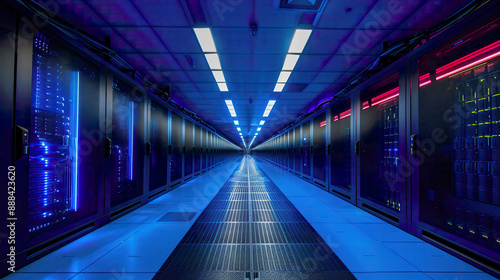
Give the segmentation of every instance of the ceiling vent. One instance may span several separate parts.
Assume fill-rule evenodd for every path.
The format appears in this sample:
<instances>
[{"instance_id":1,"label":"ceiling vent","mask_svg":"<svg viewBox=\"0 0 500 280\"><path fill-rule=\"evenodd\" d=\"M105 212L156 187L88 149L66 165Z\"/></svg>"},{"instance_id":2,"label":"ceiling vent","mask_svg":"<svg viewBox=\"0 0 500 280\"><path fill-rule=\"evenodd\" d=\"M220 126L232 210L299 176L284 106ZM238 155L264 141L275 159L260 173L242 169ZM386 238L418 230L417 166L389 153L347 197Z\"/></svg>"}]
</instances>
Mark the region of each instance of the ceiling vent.
<instances>
[{"instance_id":1,"label":"ceiling vent","mask_svg":"<svg viewBox=\"0 0 500 280\"><path fill-rule=\"evenodd\" d=\"M323 4L327 0L275 0L275 5L276 3L279 8L284 9L306 10L313 11L317 11L321 9Z\"/></svg>"}]
</instances>

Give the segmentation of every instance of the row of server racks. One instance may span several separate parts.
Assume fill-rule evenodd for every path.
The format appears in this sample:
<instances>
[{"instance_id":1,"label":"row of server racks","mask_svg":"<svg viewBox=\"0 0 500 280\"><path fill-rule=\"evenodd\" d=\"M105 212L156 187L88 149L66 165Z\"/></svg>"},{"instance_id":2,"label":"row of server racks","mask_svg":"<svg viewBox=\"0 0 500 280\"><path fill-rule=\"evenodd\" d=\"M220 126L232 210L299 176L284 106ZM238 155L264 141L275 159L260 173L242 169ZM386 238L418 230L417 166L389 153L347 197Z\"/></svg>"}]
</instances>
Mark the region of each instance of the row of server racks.
<instances>
[{"instance_id":1,"label":"row of server racks","mask_svg":"<svg viewBox=\"0 0 500 280\"><path fill-rule=\"evenodd\" d=\"M239 154L240 148L153 95L147 94L145 90L130 78L95 56L73 46L48 29L31 30L28 34L21 34L24 16L5 3L0 10L0 56L3 64L0 70L1 88L2 139L1 160L5 174L2 178L5 193L0 196L2 221L15 221L15 231L2 225L0 247L2 252L0 277L7 272L8 252L15 251L16 269L68 242L126 213L171 190L176 186ZM7 242L11 232L15 232L15 243Z\"/></svg>"},{"instance_id":2,"label":"row of server racks","mask_svg":"<svg viewBox=\"0 0 500 280\"><path fill-rule=\"evenodd\" d=\"M486 10L460 21L460 25L448 30L410 53L338 99L332 104L252 149L252 153L271 162L368 211L431 243L443 248L499 277L500 257L500 22L497 9Z\"/></svg>"}]
</instances>

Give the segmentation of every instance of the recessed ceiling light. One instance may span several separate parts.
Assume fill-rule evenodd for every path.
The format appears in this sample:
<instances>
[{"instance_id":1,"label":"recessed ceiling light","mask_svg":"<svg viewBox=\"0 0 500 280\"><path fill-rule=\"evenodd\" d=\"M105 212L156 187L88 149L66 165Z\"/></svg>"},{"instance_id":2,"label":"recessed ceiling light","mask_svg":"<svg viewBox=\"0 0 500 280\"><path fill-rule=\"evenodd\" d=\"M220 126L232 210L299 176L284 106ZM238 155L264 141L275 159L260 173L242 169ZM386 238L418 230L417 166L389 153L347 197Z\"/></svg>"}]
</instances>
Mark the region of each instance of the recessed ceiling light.
<instances>
[{"instance_id":1,"label":"recessed ceiling light","mask_svg":"<svg viewBox=\"0 0 500 280\"><path fill-rule=\"evenodd\" d=\"M283 83L277 83L273 91L276 92L282 92L284 88L285 84Z\"/></svg>"},{"instance_id":2,"label":"recessed ceiling light","mask_svg":"<svg viewBox=\"0 0 500 280\"><path fill-rule=\"evenodd\" d=\"M217 52L213 38L210 28L194 28L194 31L202 49L205 53Z\"/></svg>"},{"instance_id":3,"label":"recessed ceiling light","mask_svg":"<svg viewBox=\"0 0 500 280\"><path fill-rule=\"evenodd\" d=\"M292 71L294 68L300 56L301 55L291 54L287 54L282 70L283 71Z\"/></svg>"},{"instance_id":4,"label":"recessed ceiling light","mask_svg":"<svg viewBox=\"0 0 500 280\"><path fill-rule=\"evenodd\" d=\"M221 92L222 91L227 92L228 90L227 84L225 83L217 83L218 86Z\"/></svg>"},{"instance_id":5,"label":"recessed ceiling light","mask_svg":"<svg viewBox=\"0 0 500 280\"><path fill-rule=\"evenodd\" d=\"M291 53L302 53L303 50L312 32L312 30L306 29L297 29L294 35L288 52Z\"/></svg>"},{"instance_id":6,"label":"recessed ceiling light","mask_svg":"<svg viewBox=\"0 0 500 280\"><path fill-rule=\"evenodd\" d=\"M214 77L216 81L216 82L221 83L225 83L225 79L222 71L220 70L214 70L216 71L212 71Z\"/></svg>"}]
</instances>

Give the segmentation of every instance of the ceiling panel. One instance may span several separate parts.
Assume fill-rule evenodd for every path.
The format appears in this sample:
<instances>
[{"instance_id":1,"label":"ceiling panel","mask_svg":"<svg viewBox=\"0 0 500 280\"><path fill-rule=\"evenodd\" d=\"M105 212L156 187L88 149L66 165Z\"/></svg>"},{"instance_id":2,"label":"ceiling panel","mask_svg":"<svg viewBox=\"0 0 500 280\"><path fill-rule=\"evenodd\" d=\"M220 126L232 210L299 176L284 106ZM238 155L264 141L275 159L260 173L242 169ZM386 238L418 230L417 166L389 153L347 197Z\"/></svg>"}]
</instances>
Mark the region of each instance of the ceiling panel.
<instances>
[{"instance_id":1,"label":"ceiling panel","mask_svg":"<svg viewBox=\"0 0 500 280\"><path fill-rule=\"evenodd\" d=\"M184 53L182 54L191 53L202 53L201 48L196 38L193 28L189 27L155 27L154 29L158 35L158 36L165 45L170 53Z\"/></svg>"},{"instance_id":2,"label":"ceiling panel","mask_svg":"<svg viewBox=\"0 0 500 280\"><path fill-rule=\"evenodd\" d=\"M269 83L273 84L278 80L279 73L272 71L273 72L253 71L224 71L224 76L225 74L226 81L229 81L237 83L248 83L250 80L253 83Z\"/></svg>"},{"instance_id":3,"label":"ceiling panel","mask_svg":"<svg viewBox=\"0 0 500 280\"><path fill-rule=\"evenodd\" d=\"M299 71L321 71L323 68L328 62L330 58L330 55L301 55L296 65L294 70ZM282 63L283 65L284 60L284 58Z\"/></svg>"},{"instance_id":4,"label":"ceiling panel","mask_svg":"<svg viewBox=\"0 0 500 280\"><path fill-rule=\"evenodd\" d=\"M348 38L352 30L338 29L315 29L312 33L308 42L302 54L333 54L339 47L344 40Z\"/></svg>"},{"instance_id":5,"label":"ceiling panel","mask_svg":"<svg viewBox=\"0 0 500 280\"><path fill-rule=\"evenodd\" d=\"M168 1L168 5L164 0L133 0L133 2L137 8L151 26L190 26L190 25L180 1L176 0L172 0Z\"/></svg>"},{"instance_id":6,"label":"ceiling panel","mask_svg":"<svg viewBox=\"0 0 500 280\"><path fill-rule=\"evenodd\" d=\"M133 52L135 51L129 43L127 42L117 33L110 27L92 27L89 26L82 28L83 30L96 38L102 42L106 41L105 40L105 36L110 36L111 47L114 51L119 53L124 52Z\"/></svg>"},{"instance_id":7,"label":"ceiling panel","mask_svg":"<svg viewBox=\"0 0 500 280\"><path fill-rule=\"evenodd\" d=\"M374 0L354 0L350 1L340 0L329 0L324 10L318 23L317 27L322 28L332 28L351 29L356 28L358 23L362 20L365 14L367 14L376 1Z\"/></svg>"},{"instance_id":8,"label":"ceiling panel","mask_svg":"<svg viewBox=\"0 0 500 280\"><path fill-rule=\"evenodd\" d=\"M75 25L80 26L102 26L107 24L103 19L82 0L73 0L71 5L59 5L57 15L58 15L65 20Z\"/></svg>"},{"instance_id":9,"label":"ceiling panel","mask_svg":"<svg viewBox=\"0 0 500 280\"><path fill-rule=\"evenodd\" d=\"M159 69L160 71L171 70L179 70L180 68L178 64L172 55L167 53L157 53L153 54L145 54L143 55L155 69Z\"/></svg>"},{"instance_id":10,"label":"ceiling panel","mask_svg":"<svg viewBox=\"0 0 500 280\"><path fill-rule=\"evenodd\" d=\"M394 29L398 27L402 21L403 21L427 0L398 1L390 0L379 0L373 7L367 15L366 15L358 26L358 29L372 30L385 29Z\"/></svg>"},{"instance_id":11,"label":"ceiling panel","mask_svg":"<svg viewBox=\"0 0 500 280\"><path fill-rule=\"evenodd\" d=\"M115 29L134 49L142 52L149 53L153 52L162 53L167 52L163 44L156 35L150 27L116 27Z\"/></svg>"},{"instance_id":12,"label":"ceiling panel","mask_svg":"<svg viewBox=\"0 0 500 280\"><path fill-rule=\"evenodd\" d=\"M172 55L175 60L180 66L182 70L190 71L193 70L210 70L208 63L205 57L202 53L198 54L172 54Z\"/></svg>"},{"instance_id":13,"label":"ceiling panel","mask_svg":"<svg viewBox=\"0 0 500 280\"><path fill-rule=\"evenodd\" d=\"M109 0L105 1L99 0L85 0L85 2L105 20L109 25L114 26L147 26L146 22L140 13L135 7L129 0Z\"/></svg>"},{"instance_id":14,"label":"ceiling panel","mask_svg":"<svg viewBox=\"0 0 500 280\"><path fill-rule=\"evenodd\" d=\"M274 28L258 29L256 37L250 36L250 28L214 28L213 31L214 40L219 54L286 54L293 36L295 29L278 29Z\"/></svg>"}]
</instances>

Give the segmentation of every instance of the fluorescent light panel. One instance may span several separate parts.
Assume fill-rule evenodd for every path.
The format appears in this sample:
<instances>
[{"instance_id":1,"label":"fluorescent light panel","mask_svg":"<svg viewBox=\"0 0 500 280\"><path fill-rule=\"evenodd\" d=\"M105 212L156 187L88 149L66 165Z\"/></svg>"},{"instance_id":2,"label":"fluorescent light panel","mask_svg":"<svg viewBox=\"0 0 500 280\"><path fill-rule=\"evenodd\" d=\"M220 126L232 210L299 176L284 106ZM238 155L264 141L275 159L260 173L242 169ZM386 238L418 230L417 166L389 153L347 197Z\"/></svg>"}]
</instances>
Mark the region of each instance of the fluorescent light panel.
<instances>
[{"instance_id":1,"label":"fluorescent light panel","mask_svg":"<svg viewBox=\"0 0 500 280\"><path fill-rule=\"evenodd\" d=\"M220 83L218 82L217 84L220 90L220 91L224 91L227 92L228 90L228 88L226 83Z\"/></svg>"},{"instance_id":2,"label":"fluorescent light panel","mask_svg":"<svg viewBox=\"0 0 500 280\"><path fill-rule=\"evenodd\" d=\"M287 54L282 70L283 71L292 71L294 68L300 56L300 55L291 54Z\"/></svg>"},{"instance_id":3,"label":"fluorescent light panel","mask_svg":"<svg viewBox=\"0 0 500 280\"><path fill-rule=\"evenodd\" d=\"M302 53L303 50L312 32L312 30L306 29L297 29L294 34L288 53Z\"/></svg>"},{"instance_id":4,"label":"fluorescent light panel","mask_svg":"<svg viewBox=\"0 0 500 280\"><path fill-rule=\"evenodd\" d=\"M219 58L217 53L211 53L209 54L205 54L205 56L209 65L210 69L215 70L222 70Z\"/></svg>"},{"instance_id":5,"label":"fluorescent light panel","mask_svg":"<svg viewBox=\"0 0 500 280\"><path fill-rule=\"evenodd\" d=\"M276 101L277 100L269 100L269 101L266 108L264 113L263 116L264 117L268 117Z\"/></svg>"},{"instance_id":6,"label":"fluorescent light panel","mask_svg":"<svg viewBox=\"0 0 500 280\"><path fill-rule=\"evenodd\" d=\"M227 106L232 117L236 117L236 113L233 105L232 100L225 100L225 102Z\"/></svg>"},{"instance_id":7,"label":"fluorescent light panel","mask_svg":"<svg viewBox=\"0 0 500 280\"><path fill-rule=\"evenodd\" d=\"M260 125L264 125L265 121L266 120L261 120L259 124Z\"/></svg>"},{"instance_id":8,"label":"fluorescent light panel","mask_svg":"<svg viewBox=\"0 0 500 280\"><path fill-rule=\"evenodd\" d=\"M289 78L291 74L291 71L282 71L280 74L278 79L278 83L286 83Z\"/></svg>"},{"instance_id":9,"label":"fluorescent light panel","mask_svg":"<svg viewBox=\"0 0 500 280\"><path fill-rule=\"evenodd\" d=\"M205 53L213 53L217 52L213 38L210 28L194 28L194 31L202 49Z\"/></svg>"},{"instance_id":10,"label":"fluorescent light panel","mask_svg":"<svg viewBox=\"0 0 500 280\"><path fill-rule=\"evenodd\" d=\"M220 70L216 70L212 71L214 77L216 81L216 82L221 83L225 83L225 79L222 71Z\"/></svg>"},{"instance_id":11,"label":"fluorescent light panel","mask_svg":"<svg viewBox=\"0 0 500 280\"><path fill-rule=\"evenodd\" d=\"M274 89L274 92L282 92L283 88L284 90L285 83L277 83Z\"/></svg>"},{"instance_id":12,"label":"fluorescent light panel","mask_svg":"<svg viewBox=\"0 0 500 280\"><path fill-rule=\"evenodd\" d=\"M237 125L239 125L239 121L238 120L234 120L234 124Z\"/></svg>"},{"instance_id":13,"label":"fluorescent light panel","mask_svg":"<svg viewBox=\"0 0 500 280\"><path fill-rule=\"evenodd\" d=\"M257 131L261 131L261 129L263 128L259 127L258 126Z\"/></svg>"},{"instance_id":14,"label":"fluorescent light panel","mask_svg":"<svg viewBox=\"0 0 500 280\"><path fill-rule=\"evenodd\" d=\"M236 130L241 131L241 128L239 127L236 128L238 129Z\"/></svg>"}]
</instances>

